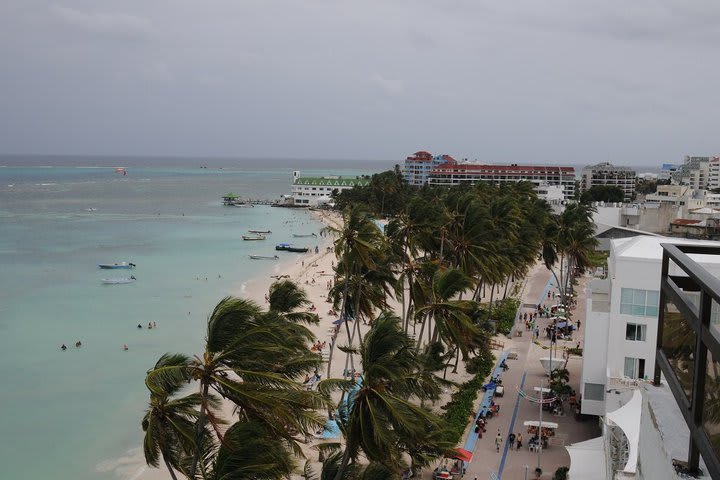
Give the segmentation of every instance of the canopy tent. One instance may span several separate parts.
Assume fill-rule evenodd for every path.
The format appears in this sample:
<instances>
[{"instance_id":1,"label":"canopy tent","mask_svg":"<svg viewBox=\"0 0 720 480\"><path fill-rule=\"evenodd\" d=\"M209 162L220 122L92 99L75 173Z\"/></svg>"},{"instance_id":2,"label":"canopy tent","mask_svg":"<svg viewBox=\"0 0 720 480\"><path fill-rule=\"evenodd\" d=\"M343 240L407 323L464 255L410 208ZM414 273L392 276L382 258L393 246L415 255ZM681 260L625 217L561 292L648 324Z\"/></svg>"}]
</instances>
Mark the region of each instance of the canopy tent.
<instances>
[{"instance_id":1,"label":"canopy tent","mask_svg":"<svg viewBox=\"0 0 720 480\"><path fill-rule=\"evenodd\" d=\"M586 441L573 444L566 447L571 459L568 474L568 480L606 480L606 465L603 436Z\"/></svg>"},{"instance_id":2,"label":"canopy tent","mask_svg":"<svg viewBox=\"0 0 720 480\"><path fill-rule=\"evenodd\" d=\"M641 394L639 390L634 390L632 398L624 405L613 412L607 413L606 417L607 421L611 422L621 428L628 441L628 460L623 470L625 473L635 473L637 468L640 423L642 400Z\"/></svg>"},{"instance_id":3,"label":"canopy tent","mask_svg":"<svg viewBox=\"0 0 720 480\"><path fill-rule=\"evenodd\" d=\"M556 429L560 426L556 423L543 421L542 424L542 428L555 429ZM531 421L525 421L524 424L525 427L539 427L541 422L533 420L529 420Z\"/></svg>"},{"instance_id":4,"label":"canopy tent","mask_svg":"<svg viewBox=\"0 0 720 480\"><path fill-rule=\"evenodd\" d=\"M551 357L543 357L539 359L545 371L548 376L550 374L551 362ZM562 368L564 362L562 357L552 357L552 370L557 370Z\"/></svg>"},{"instance_id":5,"label":"canopy tent","mask_svg":"<svg viewBox=\"0 0 720 480\"><path fill-rule=\"evenodd\" d=\"M458 459L468 463L472 461L473 453L467 450L460 448L456 448L453 452L452 458Z\"/></svg>"}]
</instances>

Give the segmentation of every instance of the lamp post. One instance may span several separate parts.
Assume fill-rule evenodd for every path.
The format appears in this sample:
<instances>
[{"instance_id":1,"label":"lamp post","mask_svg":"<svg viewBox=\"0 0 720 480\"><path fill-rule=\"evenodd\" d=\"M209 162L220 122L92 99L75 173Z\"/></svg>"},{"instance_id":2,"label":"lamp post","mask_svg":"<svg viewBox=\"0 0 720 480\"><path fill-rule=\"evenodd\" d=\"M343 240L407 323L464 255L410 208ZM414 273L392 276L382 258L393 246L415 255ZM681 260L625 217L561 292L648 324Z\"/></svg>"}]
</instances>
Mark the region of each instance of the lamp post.
<instances>
[{"instance_id":1,"label":"lamp post","mask_svg":"<svg viewBox=\"0 0 720 480\"><path fill-rule=\"evenodd\" d=\"M541 462L542 438L541 432L542 430L542 421L543 399L544 381L542 381L540 389L540 399L539 406L540 404L539 413L538 436L538 444L537 442L536 447L538 454L537 465L537 469L540 469Z\"/></svg>"}]
</instances>

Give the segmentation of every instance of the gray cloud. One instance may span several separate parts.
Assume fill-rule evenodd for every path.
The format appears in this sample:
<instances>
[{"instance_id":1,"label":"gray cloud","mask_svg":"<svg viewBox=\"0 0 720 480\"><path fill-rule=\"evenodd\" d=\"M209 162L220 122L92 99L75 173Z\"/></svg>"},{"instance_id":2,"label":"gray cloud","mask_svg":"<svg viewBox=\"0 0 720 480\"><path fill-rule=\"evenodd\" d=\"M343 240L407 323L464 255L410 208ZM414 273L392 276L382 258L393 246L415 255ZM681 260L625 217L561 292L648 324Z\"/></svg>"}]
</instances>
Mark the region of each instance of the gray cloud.
<instances>
[{"instance_id":1,"label":"gray cloud","mask_svg":"<svg viewBox=\"0 0 720 480\"><path fill-rule=\"evenodd\" d=\"M49 8L50 13L54 19L70 27L75 28L81 31L93 34L134 37L145 37L151 33L152 25L150 21L146 18L124 13L90 12L63 6L54 5Z\"/></svg>"},{"instance_id":2,"label":"gray cloud","mask_svg":"<svg viewBox=\"0 0 720 480\"><path fill-rule=\"evenodd\" d=\"M4 0L0 5L0 149L5 152L334 157L400 159L419 148L492 162L592 163L603 160L644 165L676 160L687 152L718 152L716 111L720 105L716 90L720 69L715 63L720 35L720 4L706 0L687 2L675 0L516 2L414 0L347 2L327 0L215 0L211 2L178 2L174 0Z\"/></svg>"}]
</instances>

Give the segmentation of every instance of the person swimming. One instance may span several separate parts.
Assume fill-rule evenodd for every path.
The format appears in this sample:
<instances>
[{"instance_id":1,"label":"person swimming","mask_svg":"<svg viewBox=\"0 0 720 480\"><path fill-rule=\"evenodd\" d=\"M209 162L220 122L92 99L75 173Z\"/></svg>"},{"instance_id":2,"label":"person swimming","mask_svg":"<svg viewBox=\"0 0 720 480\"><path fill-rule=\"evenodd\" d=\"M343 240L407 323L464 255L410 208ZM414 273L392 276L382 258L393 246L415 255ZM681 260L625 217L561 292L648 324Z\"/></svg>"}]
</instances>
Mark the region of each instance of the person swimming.
<instances>
[{"instance_id":1,"label":"person swimming","mask_svg":"<svg viewBox=\"0 0 720 480\"><path fill-rule=\"evenodd\" d=\"M67 348L65 344L63 344L62 343L61 350L65 351Z\"/></svg>"},{"instance_id":2,"label":"person swimming","mask_svg":"<svg viewBox=\"0 0 720 480\"><path fill-rule=\"evenodd\" d=\"M80 348L82 345L81 341L78 340L75 345L77 347L75 348Z\"/></svg>"},{"instance_id":3,"label":"person swimming","mask_svg":"<svg viewBox=\"0 0 720 480\"><path fill-rule=\"evenodd\" d=\"M137 327L138 329L142 329L143 328L141 324L138 324Z\"/></svg>"},{"instance_id":4,"label":"person swimming","mask_svg":"<svg viewBox=\"0 0 720 480\"><path fill-rule=\"evenodd\" d=\"M129 349L127 345L128 344L124 344L123 346L123 350L126 351L130 350Z\"/></svg>"}]
</instances>

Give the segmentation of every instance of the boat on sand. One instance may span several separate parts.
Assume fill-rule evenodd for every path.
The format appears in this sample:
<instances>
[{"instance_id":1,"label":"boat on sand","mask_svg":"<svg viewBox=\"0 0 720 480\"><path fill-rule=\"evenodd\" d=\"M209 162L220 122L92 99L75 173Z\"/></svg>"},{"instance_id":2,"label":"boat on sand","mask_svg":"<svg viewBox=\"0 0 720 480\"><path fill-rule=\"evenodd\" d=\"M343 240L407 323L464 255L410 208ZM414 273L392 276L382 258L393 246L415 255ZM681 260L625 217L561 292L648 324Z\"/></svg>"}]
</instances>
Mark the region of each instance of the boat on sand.
<instances>
[{"instance_id":1,"label":"boat on sand","mask_svg":"<svg viewBox=\"0 0 720 480\"><path fill-rule=\"evenodd\" d=\"M99 268L104 269L131 269L136 267L137 266L133 263L129 262L117 262L119 263L107 264L98 264Z\"/></svg>"}]
</instances>

